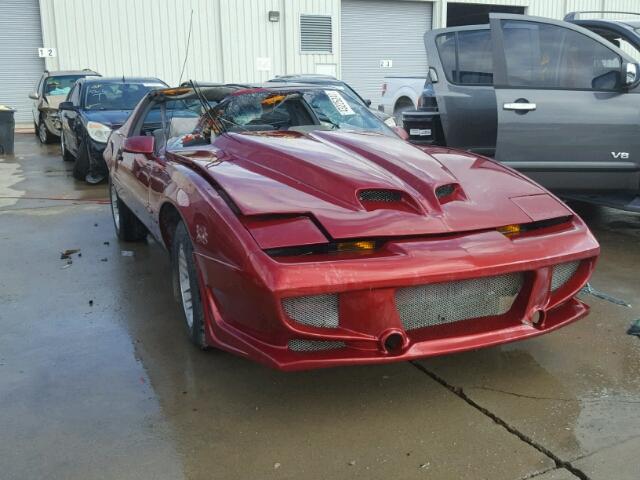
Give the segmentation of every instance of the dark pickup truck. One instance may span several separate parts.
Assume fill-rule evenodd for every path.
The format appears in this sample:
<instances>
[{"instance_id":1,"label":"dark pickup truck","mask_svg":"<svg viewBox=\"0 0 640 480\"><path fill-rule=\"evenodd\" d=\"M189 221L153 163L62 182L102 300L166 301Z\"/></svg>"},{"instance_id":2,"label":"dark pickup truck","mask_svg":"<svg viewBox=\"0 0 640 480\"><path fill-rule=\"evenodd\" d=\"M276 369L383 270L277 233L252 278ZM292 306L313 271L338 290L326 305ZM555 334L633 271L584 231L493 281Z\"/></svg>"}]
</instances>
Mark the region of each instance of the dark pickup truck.
<instances>
[{"instance_id":1,"label":"dark pickup truck","mask_svg":"<svg viewBox=\"0 0 640 480\"><path fill-rule=\"evenodd\" d=\"M491 14L489 24L433 30L425 34L425 45L430 67L428 84L421 100L422 111L404 113L405 127L413 141L461 148L492 157L522 172L565 197L640 212L640 68L634 54L640 42L635 26L609 21L585 21L570 17L571 22L512 14ZM606 22L614 24L605 32Z\"/></svg>"}]
</instances>

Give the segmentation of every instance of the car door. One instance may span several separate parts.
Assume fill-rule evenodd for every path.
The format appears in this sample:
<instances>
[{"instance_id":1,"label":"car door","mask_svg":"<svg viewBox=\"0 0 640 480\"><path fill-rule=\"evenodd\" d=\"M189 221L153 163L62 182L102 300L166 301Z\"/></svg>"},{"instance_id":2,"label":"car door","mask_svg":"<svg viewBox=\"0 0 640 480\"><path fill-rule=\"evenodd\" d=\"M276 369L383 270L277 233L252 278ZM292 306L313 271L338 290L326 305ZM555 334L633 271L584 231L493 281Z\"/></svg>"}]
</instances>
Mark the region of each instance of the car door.
<instances>
[{"instance_id":1,"label":"car door","mask_svg":"<svg viewBox=\"0 0 640 480\"><path fill-rule=\"evenodd\" d=\"M637 190L640 178L640 97L637 87L629 91L622 86L622 70L625 62L635 62L632 58L601 37L581 27L564 22L518 15L490 14L493 47L494 85L497 104L497 130L496 159L521 171L550 189L560 191Z\"/></svg>"},{"instance_id":2,"label":"car door","mask_svg":"<svg viewBox=\"0 0 640 480\"><path fill-rule=\"evenodd\" d=\"M156 162L154 154L133 153L125 150L126 138L151 134L143 129L145 122L154 102L147 100L140 104L132 114L132 119L129 130L125 132L121 129L111 134L121 136L121 140L113 143L118 145L118 150L112 153L115 163L111 172L112 180L117 186L119 195L125 204L129 207L139 220L149 228L153 225L149 209L148 193L150 172Z\"/></svg>"},{"instance_id":3,"label":"car door","mask_svg":"<svg viewBox=\"0 0 640 480\"><path fill-rule=\"evenodd\" d=\"M64 138L64 142L65 148L75 156L78 156L78 140L77 135L78 111L74 110L61 110L59 112L61 124L61 134ZM81 84L76 83L68 93L66 101L70 102L75 108L80 108L80 96Z\"/></svg>"},{"instance_id":4,"label":"car door","mask_svg":"<svg viewBox=\"0 0 640 480\"><path fill-rule=\"evenodd\" d=\"M40 120L40 116L39 107L41 101L42 95L42 87L45 76L44 73L40 78L33 93L35 94L36 98L33 98L32 107L32 113L34 121L34 126L35 124L36 128Z\"/></svg>"},{"instance_id":5,"label":"car door","mask_svg":"<svg viewBox=\"0 0 640 480\"><path fill-rule=\"evenodd\" d=\"M425 34L425 46L430 68L435 70L437 78L430 74L431 83L435 94L447 145L472 151L490 156L494 156L497 135L496 100L493 85L493 52L489 25L475 25L435 30Z\"/></svg>"}]
</instances>

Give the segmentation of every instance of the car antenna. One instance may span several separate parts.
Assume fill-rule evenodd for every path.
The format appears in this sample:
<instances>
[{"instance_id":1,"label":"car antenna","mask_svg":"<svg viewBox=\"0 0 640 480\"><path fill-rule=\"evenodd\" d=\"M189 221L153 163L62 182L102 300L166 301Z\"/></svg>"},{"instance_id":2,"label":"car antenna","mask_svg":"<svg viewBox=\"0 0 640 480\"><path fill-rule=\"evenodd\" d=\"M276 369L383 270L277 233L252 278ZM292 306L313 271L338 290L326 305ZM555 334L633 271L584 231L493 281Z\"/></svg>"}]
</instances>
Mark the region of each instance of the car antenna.
<instances>
[{"instance_id":1,"label":"car antenna","mask_svg":"<svg viewBox=\"0 0 640 480\"><path fill-rule=\"evenodd\" d=\"M212 108L213 108L206 98L206 96L202 93L201 89L194 80L188 80L195 93L197 98L205 110L206 115L207 115L212 123L212 125L216 125L223 133L227 132L225 125L219 120L213 117L211 113Z\"/></svg>"},{"instance_id":2,"label":"car antenna","mask_svg":"<svg viewBox=\"0 0 640 480\"><path fill-rule=\"evenodd\" d=\"M187 40L186 45L184 61L182 67L179 79L178 85L182 84L182 80L188 58L189 50L193 24L193 8L191 8L190 18L189 25Z\"/></svg>"}]
</instances>

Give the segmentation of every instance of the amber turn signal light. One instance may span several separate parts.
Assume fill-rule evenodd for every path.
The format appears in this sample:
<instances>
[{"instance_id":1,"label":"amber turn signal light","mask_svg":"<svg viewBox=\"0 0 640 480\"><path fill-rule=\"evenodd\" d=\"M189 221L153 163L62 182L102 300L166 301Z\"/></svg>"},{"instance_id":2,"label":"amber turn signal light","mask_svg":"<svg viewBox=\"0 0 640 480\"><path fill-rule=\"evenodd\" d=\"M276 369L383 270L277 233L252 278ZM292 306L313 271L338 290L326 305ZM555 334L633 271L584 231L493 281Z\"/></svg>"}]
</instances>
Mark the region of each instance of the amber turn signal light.
<instances>
[{"instance_id":1,"label":"amber turn signal light","mask_svg":"<svg viewBox=\"0 0 640 480\"><path fill-rule=\"evenodd\" d=\"M496 230L506 236L511 236L519 234L521 231L521 226L518 224L511 224L513 225L508 225L496 228L498 229Z\"/></svg>"},{"instance_id":2,"label":"amber turn signal light","mask_svg":"<svg viewBox=\"0 0 640 480\"><path fill-rule=\"evenodd\" d=\"M341 242L337 243L336 248L337 246L337 251L343 252L348 251L365 251L374 250L376 247L376 241L356 241L354 242Z\"/></svg>"}]
</instances>

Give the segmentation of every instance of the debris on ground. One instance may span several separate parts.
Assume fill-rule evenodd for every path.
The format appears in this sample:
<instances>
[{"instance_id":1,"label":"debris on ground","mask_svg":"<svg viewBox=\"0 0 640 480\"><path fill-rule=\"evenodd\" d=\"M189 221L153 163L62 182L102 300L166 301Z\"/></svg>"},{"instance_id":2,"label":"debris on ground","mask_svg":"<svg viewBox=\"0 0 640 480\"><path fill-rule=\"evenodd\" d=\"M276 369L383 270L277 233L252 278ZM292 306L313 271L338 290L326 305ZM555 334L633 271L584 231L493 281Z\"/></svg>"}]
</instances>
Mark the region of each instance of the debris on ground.
<instances>
[{"instance_id":1,"label":"debris on ground","mask_svg":"<svg viewBox=\"0 0 640 480\"><path fill-rule=\"evenodd\" d=\"M425 469L429 468L430 464L429 462L421 464L420 464L419 468L421 469Z\"/></svg>"},{"instance_id":2,"label":"debris on ground","mask_svg":"<svg viewBox=\"0 0 640 480\"><path fill-rule=\"evenodd\" d=\"M60 260L61 259L70 259L72 255L78 253L79 255L77 256L81 256L80 251L80 249L68 249L61 252Z\"/></svg>"},{"instance_id":3,"label":"debris on ground","mask_svg":"<svg viewBox=\"0 0 640 480\"><path fill-rule=\"evenodd\" d=\"M64 269L69 268L72 264L73 263L71 259L68 259L66 263L60 268Z\"/></svg>"},{"instance_id":4,"label":"debris on ground","mask_svg":"<svg viewBox=\"0 0 640 480\"><path fill-rule=\"evenodd\" d=\"M352 460L348 462L349 467L350 466L354 466L356 465L356 461L354 460Z\"/></svg>"},{"instance_id":5,"label":"debris on ground","mask_svg":"<svg viewBox=\"0 0 640 480\"><path fill-rule=\"evenodd\" d=\"M613 296L595 289L588 282L579 293L589 294L593 296L617 305L624 306L628 308L632 308L632 305L627 302L626 301Z\"/></svg>"},{"instance_id":6,"label":"debris on ground","mask_svg":"<svg viewBox=\"0 0 640 480\"><path fill-rule=\"evenodd\" d=\"M640 337L640 319L636 319L627 330L627 334L636 336Z\"/></svg>"},{"instance_id":7,"label":"debris on ground","mask_svg":"<svg viewBox=\"0 0 640 480\"><path fill-rule=\"evenodd\" d=\"M89 300L89 306L93 306L93 300Z\"/></svg>"},{"instance_id":8,"label":"debris on ground","mask_svg":"<svg viewBox=\"0 0 640 480\"><path fill-rule=\"evenodd\" d=\"M280 468L281 464L277 462L275 463L274 464L274 469L276 469Z\"/></svg>"},{"instance_id":9,"label":"debris on ground","mask_svg":"<svg viewBox=\"0 0 640 480\"><path fill-rule=\"evenodd\" d=\"M110 245L110 242L109 241L105 241L104 240L103 245L108 245L106 246Z\"/></svg>"},{"instance_id":10,"label":"debris on ground","mask_svg":"<svg viewBox=\"0 0 640 480\"><path fill-rule=\"evenodd\" d=\"M101 258L101 262L107 262L108 260L108 258Z\"/></svg>"},{"instance_id":11,"label":"debris on ground","mask_svg":"<svg viewBox=\"0 0 640 480\"><path fill-rule=\"evenodd\" d=\"M134 252L133 251L123 250L122 249L121 254L124 257L132 257L134 256Z\"/></svg>"}]
</instances>

